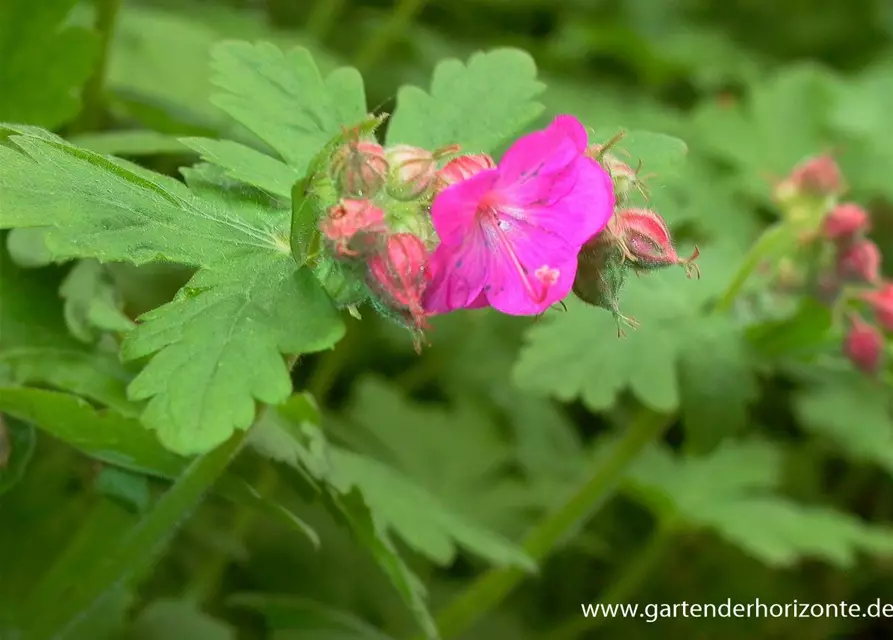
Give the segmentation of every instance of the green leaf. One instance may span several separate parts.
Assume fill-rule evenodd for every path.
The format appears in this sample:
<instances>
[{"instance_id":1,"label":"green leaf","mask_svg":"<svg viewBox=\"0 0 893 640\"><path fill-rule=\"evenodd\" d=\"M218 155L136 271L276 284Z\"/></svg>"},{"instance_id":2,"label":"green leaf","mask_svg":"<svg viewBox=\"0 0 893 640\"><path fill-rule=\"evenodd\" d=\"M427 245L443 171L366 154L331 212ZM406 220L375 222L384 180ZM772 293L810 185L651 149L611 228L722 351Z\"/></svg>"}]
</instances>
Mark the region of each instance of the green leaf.
<instances>
[{"instance_id":1,"label":"green leaf","mask_svg":"<svg viewBox=\"0 0 893 640\"><path fill-rule=\"evenodd\" d=\"M36 442L36 432L32 426L19 421L10 419L0 414L0 496L17 484L22 478L34 453Z\"/></svg>"},{"instance_id":2,"label":"green leaf","mask_svg":"<svg viewBox=\"0 0 893 640\"><path fill-rule=\"evenodd\" d=\"M139 473L170 478L177 476L184 466L184 460L161 447L154 435L143 427L136 418L123 416L112 410L95 409L85 401L65 393L33 388L0 388L0 410L20 420L36 425L91 457Z\"/></svg>"},{"instance_id":3,"label":"green leaf","mask_svg":"<svg viewBox=\"0 0 893 640\"><path fill-rule=\"evenodd\" d=\"M71 136L68 139L71 144L104 155L113 155L134 157L139 156L176 155L189 155L189 148L177 138L149 130L140 130L108 131Z\"/></svg>"},{"instance_id":4,"label":"green leaf","mask_svg":"<svg viewBox=\"0 0 893 640\"><path fill-rule=\"evenodd\" d=\"M396 387L376 378L366 377L355 383L343 436L352 447L400 471L457 513L500 531L519 531L529 524L529 511L539 503L525 483L518 480L513 469L514 453L498 431L489 414L462 397L452 410L433 404L414 403L403 396Z\"/></svg>"},{"instance_id":5,"label":"green leaf","mask_svg":"<svg viewBox=\"0 0 893 640\"><path fill-rule=\"evenodd\" d=\"M140 325L125 338L121 353L130 360L158 352L128 388L133 399L150 399L142 420L146 426L155 430L164 446L184 455L206 451L226 440L235 429L247 429L255 419L255 400L269 404L280 404L292 393L289 371L280 353L297 354L330 349L343 335L345 325L310 271L299 268L288 255L250 253L231 260L226 266L200 271L176 296L174 301L142 316Z\"/></svg>"},{"instance_id":6,"label":"green leaf","mask_svg":"<svg viewBox=\"0 0 893 640\"><path fill-rule=\"evenodd\" d=\"M121 311L122 303L114 285L102 264L94 260L81 260L74 265L61 285L59 293L65 302L64 311L65 319L69 329L76 338L88 343L97 340L99 331L117 332L126 333L135 326L134 322Z\"/></svg>"},{"instance_id":7,"label":"green leaf","mask_svg":"<svg viewBox=\"0 0 893 640\"><path fill-rule=\"evenodd\" d=\"M329 452L333 470L329 481L342 493L348 493L353 486L361 491L378 525L397 533L410 546L438 564L447 565L455 559L458 545L486 559L496 566L519 567L532 572L536 567L532 560L501 537L475 525L450 511L435 498L394 470L370 458L345 450L332 447Z\"/></svg>"},{"instance_id":8,"label":"green leaf","mask_svg":"<svg viewBox=\"0 0 893 640\"><path fill-rule=\"evenodd\" d=\"M230 177L265 190L272 194L285 198L291 198L292 185L302 176L299 172L271 156L236 142L225 140L215 140L200 138L183 138L182 143L197 152L204 160L225 169Z\"/></svg>"},{"instance_id":9,"label":"green leaf","mask_svg":"<svg viewBox=\"0 0 893 640\"><path fill-rule=\"evenodd\" d=\"M127 637L133 640L236 640L236 630L229 625L202 612L191 602L164 599L151 602L142 610L129 630Z\"/></svg>"},{"instance_id":10,"label":"green leaf","mask_svg":"<svg viewBox=\"0 0 893 640\"><path fill-rule=\"evenodd\" d=\"M179 182L72 146L43 132L18 128L8 130L14 148L0 146L0 228L45 226L53 228L46 236L47 247L54 258L93 257L103 261L128 261L136 264L164 260L197 266L212 266L249 251L288 255L288 216L286 211L276 212L258 206L238 205L198 198Z\"/></svg>"},{"instance_id":11,"label":"green leaf","mask_svg":"<svg viewBox=\"0 0 893 640\"><path fill-rule=\"evenodd\" d=\"M439 564L446 565L453 561L459 545L499 566L513 566L535 571L532 561L501 537L475 525L444 506L433 496L394 469L371 458L326 443L324 436L311 422L304 420L296 424L289 419L287 410L267 413L249 441L270 457L300 469L333 488L341 495L347 495L355 488L360 491L378 526L383 530L389 530L400 536L406 543ZM290 401L286 407L297 401Z\"/></svg>"},{"instance_id":12,"label":"green leaf","mask_svg":"<svg viewBox=\"0 0 893 640\"><path fill-rule=\"evenodd\" d=\"M212 102L249 130L281 156L298 176L304 174L310 161L329 140L341 132L341 128L358 122L366 116L365 95L361 75L354 68L339 68L323 78L310 52L302 47L284 52L270 43L225 42L215 46L212 52L213 83L226 92L212 96ZM271 164L253 155L236 158L233 152L219 156L254 172L260 171ZM285 169L277 169L277 175Z\"/></svg>"},{"instance_id":13,"label":"green leaf","mask_svg":"<svg viewBox=\"0 0 893 640\"><path fill-rule=\"evenodd\" d=\"M250 609L264 616L270 628L277 631L289 630L289 633L276 633L276 638L298 640L394 640L362 620L345 611L336 610L318 602L304 598L287 595L278 595L262 593L245 593L234 595L228 599L227 604L234 607Z\"/></svg>"},{"instance_id":14,"label":"green leaf","mask_svg":"<svg viewBox=\"0 0 893 640\"><path fill-rule=\"evenodd\" d=\"M704 409L703 400L721 385L725 404L736 408L739 420L753 393L752 373L742 358L745 351L743 332L729 320L718 318L706 319L703 309L705 299L718 288L712 280L722 281L724 275L704 263L704 280L687 281L680 270L665 271L629 279L621 294L621 312L636 318L642 325L618 339L616 323L609 313L573 299L568 301L568 313L552 312L529 331L514 372L515 379L522 388L568 401L579 397L592 410L604 410L613 406L622 392L628 389L646 405L658 411L667 412L686 407L694 426L703 428L713 417L697 413ZM709 337L717 353L701 353L704 327L709 327ZM700 367L704 364L718 368L707 375ZM711 265L719 263L721 255L710 255ZM684 379L680 379L680 367L685 368Z\"/></svg>"},{"instance_id":15,"label":"green leaf","mask_svg":"<svg viewBox=\"0 0 893 640\"><path fill-rule=\"evenodd\" d=\"M782 453L774 446L761 442L739 442L728 440L709 455L702 457L676 457L663 447L652 447L637 459L629 472L628 481L643 500L665 518L679 519L691 526L708 528L766 564L779 567L789 566L807 558L820 559L843 568L853 567L860 552L887 556L893 553L893 530L865 524L854 517L828 508L800 505L779 494L782 468Z\"/></svg>"},{"instance_id":16,"label":"green leaf","mask_svg":"<svg viewBox=\"0 0 893 640\"><path fill-rule=\"evenodd\" d=\"M891 412L893 400L889 389L876 381L855 373L828 374L806 385L795 394L794 407L800 424L805 428L830 440L836 448L856 461L874 463L893 476L893 418Z\"/></svg>"},{"instance_id":17,"label":"green leaf","mask_svg":"<svg viewBox=\"0 0 893 640\"><path fill-rule=\"evenodd\" d=\"M546 87L536 79L536 66L532 56L520 50L507 48L475 53L469 59L467 65L456 59L443 60L434 70L429 93L414 86L402 86L397 95L397 106L388 126L387 141L389 145L401 143L432 149L458 143L468 152L493 152L503 143L532 123L545 108L534 100Z\"/></svg>"},{"instance_id":18,"label":"green leaf","mask_svg":"<svg viewBox=\"0 0 893 640\"><path fill-rule=\"evenodd\" d=\"M81 578L71 593L32 628L29 637L39 640L70 637L70 633L81 618L102 605L118 586L127 585L132 586L151 566L185 516L197 506L203 496L220 477L239 450L244 435L239 434L217 449L192 461L172 486L156 503L152 510L143 517L92 567Z\"/></svg>"},{"instance_id":19,"label":"green leaf","mask_svg":"<svg viewBox=\"0 0 893 640\"><path fill-rule=\"evenodd\" d=\"M26 122L54 129L74 117L79 112L80 102L76 89L90 76L97 49L97 40L94 34L82 28L66 25L66 19L77 0L45 0L37 6L27 0L5 0L0 7L0 49L3 53L3 64L0 68L0 84L3 88L3 96L0 100L0 121Z\"/></svg>"}]
</instances>

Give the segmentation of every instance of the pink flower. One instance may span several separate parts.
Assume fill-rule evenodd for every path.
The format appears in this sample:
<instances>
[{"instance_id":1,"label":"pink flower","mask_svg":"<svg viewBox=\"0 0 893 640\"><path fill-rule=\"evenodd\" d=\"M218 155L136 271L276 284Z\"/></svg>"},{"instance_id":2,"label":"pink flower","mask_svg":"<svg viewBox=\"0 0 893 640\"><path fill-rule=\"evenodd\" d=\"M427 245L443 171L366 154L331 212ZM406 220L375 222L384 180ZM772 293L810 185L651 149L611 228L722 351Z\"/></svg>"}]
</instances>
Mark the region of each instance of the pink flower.
<instances>
[{"instance_id":1,"label":"pink flower","mask_svg":"<svg viewBox=\"0 0 893 640\"><path fill-rule=\"evenodd\" d=\"M833 241L849 241L856 233L868 231L870 227L870 221L868 213L859 205L850 203L845 203L837 205L823 218L822 229L826 238Z\"/></svg>"},{"instance_id":2,"label":"pink flower","mask_svg":"<svg viewBox=\"0 0 893 640\"><path fill-rule=\"evenodd\" d=\"M510 315L537 315L570 293L577 268L577 256L583 244L603 229L613 213L615 198L610 176L596 161L584 155L588 142L584 126L572 116L557 116L548 127L519 139L507 152L497 168L484 170L439 192L432 206L433 225L441 241L432 256L429 266L431 280L424 299L426 312L433 314L464 308L492 307Z\"/></svg>"}]
</instances>

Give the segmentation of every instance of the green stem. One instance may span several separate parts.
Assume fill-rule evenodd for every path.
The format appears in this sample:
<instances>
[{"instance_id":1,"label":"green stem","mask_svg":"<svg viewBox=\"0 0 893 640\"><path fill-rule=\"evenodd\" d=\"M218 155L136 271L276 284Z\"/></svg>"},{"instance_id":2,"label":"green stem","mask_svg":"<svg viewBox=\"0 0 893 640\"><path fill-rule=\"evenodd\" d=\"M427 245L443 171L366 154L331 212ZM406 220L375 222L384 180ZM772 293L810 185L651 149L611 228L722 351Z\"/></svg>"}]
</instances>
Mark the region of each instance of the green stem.
<instances>
[{"instance_id":1,"label":"green stem","mask_svg":"<svg viewBox=\"0 0 893 640\"><path fill-rule=\"evenodd\" d=\"M221 583L224 574L231 561L229 554L224 551L213 555L197 574L191 585L186 598L200 605L209 601L214 597ZM241 541L247 537L256 521L259 511L246 503L238 505L233 516L230 529L233 539ZM273 465L264 462L253 487L262 495L266 495L274 490L278 480L278 476Z\"/></svg>"},{"instance_id":2,"label":"green stem","mask_svg":"<svg viewBox=\"0 0 893 640\"><path fill-rule=\"evenodd\" d=\"M618 604L628 602L663 559L674 542L678 526L675 520L665 520L658 525L644 546L636 555L635 560L627 565L618 578L598 599L599 604ZM572 640L583 633L601 625L610 619L604 616L581 616L575 618L548 634L548 640Z\"/></svg>"},{"instance_id":3,"label":"green stem","mask_svg":"<svg viewBox=\"0 0 893 640\"><path fill-rule=\"evenodd\" d=\"M111 597L140 578L147 572L186 515L192 511L238 453L248 432L239 431L220 447L192 461L168 491L160 497L153 509L142 518L121 541L119 545L111 550L84 575L66 599L50 610L28 634L28 640L45 640L76 637L78 624Z\"/></svg>"},{"instance_id":4,"label":"green stem","mask_svg":"<svg viewBox=\"0 0 893 640\"><path fill-rule=\"evenodd\" d=\"M362 70L371 68L387 50L395 38L409 27L414 19L426 5L426 0L398 0L390 17L383 27L376 32L373 38L369 39L361 48L356 57L356 66Z\"/></svg>"},{"instance_id":5,"label":"green stem","mask_svg":"<svg viewBox=\"0 0 893 640\"><path fill-rule=\"evenodd\" d=\"M749 278L765 259L776 254L791 242L791 230L788 225L781 223L767 228L752 246L745 257L743 262L734 275L730 283L715 304L713 312L724 312L729 311Z\"/></svg>"},{"instance_id":6,"label":"green stem","mask_svg":"<svg viewBox=\"0 0 893 640\"><path fill-rule=\"evenodd\" d=\"M606 460L600 462L584 484L570 495L555 511L540 521L526 539L522 549L535 561L541 561L559 546L569 534L590 518L613 494L628 465L646 447L661 435L671 422L666 416L643 409L636 421L632 424ZM479 578L438 616L438 627L445 638L458 636L471 626L478 618L500 603L527 574L516 568L493 568Z\"/></svg>"},{"instance_id":7,"label":"green stem","mask_svg":"<svg viewBox=\"0 0 893 640\"><path fill-rule=\"evenodd\" d=\"M334 25L345 4L344 0L317 0L308 19L306 27L307 32L318 42L324 42L333 25Z\"/></svg>"},{"instance_id":8,"label":"green stem","mask_svg":"<svg viewBox=\"0 0 893 640\"><path fill-rule=\"evenodd\" d=\"M118 13L122 0L94 0L96 16L95 21L95 28L99 34L100 40L98 56L93 74L84 86L83 93L83 104L80 118L72 125L70 133L96 130L101 127L104 110L104 95L108 61Z\"/></svg>"},{"instance_id":9,"label":"green stem","mask_svg":"<svg viewBox=\"0 0 893 640\"><path fill-rule=\"evenodd\" d=\"M348 330L347 334L335 348L321 354L306 387L320 405L323 406L328 395L345 365L349 362L351 354L351 347L355 341L356 333Z\"/></svg>"}]
</instances>

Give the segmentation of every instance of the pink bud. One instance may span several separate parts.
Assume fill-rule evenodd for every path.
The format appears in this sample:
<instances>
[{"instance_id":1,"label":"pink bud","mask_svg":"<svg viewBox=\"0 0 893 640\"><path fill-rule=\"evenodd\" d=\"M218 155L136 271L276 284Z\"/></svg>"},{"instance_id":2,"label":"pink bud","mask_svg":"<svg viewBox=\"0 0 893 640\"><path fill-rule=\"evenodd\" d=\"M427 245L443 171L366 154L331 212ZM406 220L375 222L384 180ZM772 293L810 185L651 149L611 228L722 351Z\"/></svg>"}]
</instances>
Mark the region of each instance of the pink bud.
<instances>
[{"instance_id":1,"label":"pink bud","mask_svg":"<svg viewBox=\"0 0 893 640\"><path fill-rule=\"evenodd\" d=\"M465 180L482 171L495 168L496 164L490 156L486 154L470 154L460 156L449 161L439 172L437 178L437 189L443 189L457 182Z\"/></svg>"},{"instance_id":2,"label":"pink bud","mask_svg":"<svg viewBox=\"0 0 893 640\"><path fill-rule=\"evenodd\" d=\"M370 284L382 297L384 302L402 314L407 312L418 330L427 327L426 314L422 305L422 299L427 282L426 276L429 253L424 243L418 236L408 233L397 233L388 237L383 248L372 256L368 262Z\"/></svg>"},{"instance_id":3,"label":"pink bud","mask_svg":"<svg viewBox=\"0 0 893 640\"><path fill-rule=\"evenodd\" d=\"M391 196L399 200L411 200L419 197L432 186L437 174L437 163L434 153L424 149L408 145L400 144L386 150L386 155L391 167L388 191Z\"/></svg>"},{"instance_id":4,"label":"pink bud","mask_svg":"<svg viewBox=\"0 0 893 640\"><path fill-rule=\"evenodd\" d=\"M650 270L662 268L673 265L682 265L689 277L699 273L699 268L693 263L699 254L698 248L689 258L680 258L675 249L668 226L662 217L650 209L631 208L618 211L611 220L611 231L620 238L626 257L634 262L634 268Z\"/></svg>"},{"instance_id":5,"label":"pink bud","mask_svg":"<svg viewBox=\"0 0 893 640\"><path fill-rule=\"evenodd\" d=\"M839 276L845 280L875 284L879 282L880 275L881 255L877 245L868 240L860 240L838 254L837 261L837 271Z\"/></svg>"},{"instance_id":6,"label":"pink bud","mask_svg":"<svg viewBox=\"0 0 893 640\"><path fill-rule=\"evenodd\" d=\"M342 196L349 197L372 197L381 189L387 178L389 166L383 148L376 142L352 140L339 147L333 154L331 162L331 171Z\"/></svg>"},{"instance_id":7,"label":"pink bud","mask_svg":"<svg viewBox=\"0 0 893 640\"><path fill-rule=\"evenodd\" d=\"M844 189L844 183L841 171L835 160L829 154L824 154L809 158L799 164L794 168L787 181L794 190L810 195L823 196L831 196L841 194Z\"/></svg>"},{"instance_id":8,"label":"pink bud","mask_svg":"<svg viewBox=\"0 0 893 640\"><path fill-rule=\"evenodd\" d=\"M870 222L868 213L861 206L851 203L843 203L833 208L824 218L822 226L825 237L832 241L848 241L857 233L869 231Z\"/></svg>"},{"instance_id":9,"label":"pink bud","mask_svg":"<svg viewBox=\"0 0 893 640\"><path fill-rule=\"evenodd\" d=\"M328 216L321 221L320 230L333 246L336 254L340 256L353 257L360 255L356 247L357 244L368 244L377 236L387 232L387 227L383 211L366 200L346 199L329 209Z\"/></svg>"},{"instance_id":10,"label":"pink bud","mask_svg":"<svg viewBox=\"0 0 893 640\"><path fill-rule=\"evenodd\" d=\"M871 304L878 322L886 331L893 331L893 283L886 283L878 289L861 295L864 300Z\"/></svg>"},{"instance_id":11,"label":"pink bud","mask_svg":"<svg viewBox=\"0 0 893 640\"><path fill-rule=\"evenodd\" d=\"M884 339L880 332L857 315L850 315L850 327L843 346L845 354L857 369L869 375L874 375L879 371L883 355Z\"/></svg>"}]
</instances>

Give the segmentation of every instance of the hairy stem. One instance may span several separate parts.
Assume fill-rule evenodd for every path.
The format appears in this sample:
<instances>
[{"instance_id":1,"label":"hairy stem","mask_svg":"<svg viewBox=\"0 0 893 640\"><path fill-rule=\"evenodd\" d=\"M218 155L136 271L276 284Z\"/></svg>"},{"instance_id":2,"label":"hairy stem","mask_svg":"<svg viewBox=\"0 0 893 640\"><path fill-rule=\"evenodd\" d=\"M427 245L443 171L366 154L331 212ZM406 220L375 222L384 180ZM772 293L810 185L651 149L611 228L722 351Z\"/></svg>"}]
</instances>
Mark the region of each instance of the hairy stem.
<instances>
[{"instance_id":1,"label":"hairy stem","mask_svg":"<svg viewBox=\"0 0 893 640\"><path fill-rule=\"evenodd\" d=\"M646 447L661 435L671 422L666 416L643 409L606 460L600 462L582 486L570 494L558 508L538 523L528 536L523 546L524 551L537 562L543 560L561 544L569 535L590 518L612 496L628 465ZM477 619L501 602L527 574L516 568L493 568L479 578L438 616L438 626L444 638L455 637L467 630Z\"/></svg>"}]
</instances>

